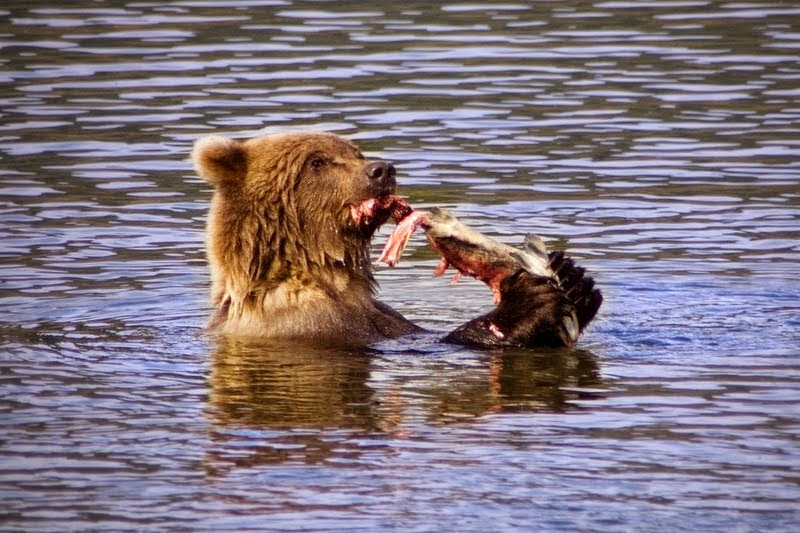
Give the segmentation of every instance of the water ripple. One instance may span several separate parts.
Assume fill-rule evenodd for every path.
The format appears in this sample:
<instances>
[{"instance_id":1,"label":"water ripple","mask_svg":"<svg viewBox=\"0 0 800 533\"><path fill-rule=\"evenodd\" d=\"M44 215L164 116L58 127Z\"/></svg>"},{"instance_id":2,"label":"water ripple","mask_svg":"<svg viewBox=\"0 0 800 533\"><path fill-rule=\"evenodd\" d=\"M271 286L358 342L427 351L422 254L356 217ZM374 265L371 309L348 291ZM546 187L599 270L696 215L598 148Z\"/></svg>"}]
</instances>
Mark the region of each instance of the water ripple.
<instances>
[{"instance_id":1,"label":"water ripple","mask_svg":"<svg viewBox=\"0 0 800 533\"><path fill-rule=\"evenodd\" d=\"M0 123L0 405L3 451L0 460L5 525L10 529L411 529L430 528L579 530L724 529L791 531L797 523L798 383L800 176L796 7L780 2L753 4L701 0L518 3L404 3L367 6L260 0L237 2L183 0L107 6L15 5L2 8ZM490 293L474 279L454 285L431 275L439 258L417 235L396 269L376 266L381 298L434 333L380 343L361 352L222 342L203 334L209 282L202 235L210 189L186 161L192 142L203 133L222 132L238 138L302 128L334 131L356 140L369 156L394 161L401 192L417 207L445 206L479 230L515 246L531 231L579 259L603 290L607 301L576 350L480 352L439 344L438 335L491 308ZM391 231L386 226L376 238L375 255Z\"/></svg>"}]
</instances>

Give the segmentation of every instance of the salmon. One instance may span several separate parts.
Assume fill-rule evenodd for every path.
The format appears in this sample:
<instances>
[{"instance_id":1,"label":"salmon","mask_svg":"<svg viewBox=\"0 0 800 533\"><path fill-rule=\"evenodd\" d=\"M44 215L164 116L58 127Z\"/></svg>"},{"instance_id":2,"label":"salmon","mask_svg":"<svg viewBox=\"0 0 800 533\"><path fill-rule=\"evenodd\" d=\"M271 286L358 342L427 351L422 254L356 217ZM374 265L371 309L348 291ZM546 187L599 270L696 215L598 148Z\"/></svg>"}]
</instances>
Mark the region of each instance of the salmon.
<instances>
[{"instance_id":1,"label":"salmon","mask_svg":"<svg viewBox=\"0 0 800 533\"><path fill-rule=\"evenodd\" d=\"M431 246L441 254L441 261L433 273L439 277L451 266L457 271L454 281L466 274L485 283L492 292L495 310L467 323L448 335L445 340L461 344L480 346L573 346L581 333L596 314L602 302L602 295L594 286L593 279L585 275L585 271L559 251L548 251L543 240L534 234L528 234L519 248L501 243L464 224L448 211L438 208L422 211L413 210L403 199L389 201L397 227L386 243L379 261L391 266L397 264L411 236L418 227L423 229Z\"/></svg>"}]
</instances>

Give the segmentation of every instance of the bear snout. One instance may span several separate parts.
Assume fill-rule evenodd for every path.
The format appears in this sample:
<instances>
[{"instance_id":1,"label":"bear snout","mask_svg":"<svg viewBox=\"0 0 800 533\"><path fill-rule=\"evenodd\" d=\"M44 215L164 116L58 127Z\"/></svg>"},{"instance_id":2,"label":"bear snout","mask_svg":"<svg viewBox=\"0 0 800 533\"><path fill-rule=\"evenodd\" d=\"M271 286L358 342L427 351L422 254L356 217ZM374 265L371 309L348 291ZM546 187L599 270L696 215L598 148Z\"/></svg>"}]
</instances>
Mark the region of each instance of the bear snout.
<instances>
[{"instance_id":1,"label":"bear snout","mask_svg":"<svg viewBox=\"0 0 800 533\"><path fill-rule=\"evenodd\" d=\"M393 192L396 185L396 169L392 164L381 161L373 162L366 166L365 173L372 185L378 188L382 191L390 193Z\"/></svg>"}]
</instances>

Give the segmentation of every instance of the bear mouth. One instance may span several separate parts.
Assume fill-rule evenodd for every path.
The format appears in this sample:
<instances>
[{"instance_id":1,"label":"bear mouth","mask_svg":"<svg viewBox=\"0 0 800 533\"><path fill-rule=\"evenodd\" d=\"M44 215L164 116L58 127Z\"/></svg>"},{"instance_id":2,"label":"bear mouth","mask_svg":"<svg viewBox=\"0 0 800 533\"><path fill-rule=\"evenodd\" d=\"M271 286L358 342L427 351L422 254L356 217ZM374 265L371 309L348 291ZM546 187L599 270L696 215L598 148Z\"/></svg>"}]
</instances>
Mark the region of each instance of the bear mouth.
<instances>
[{"instance_id":1,"label":"bear mouth","mask_svg":"<svg viewBox=\"0 0 800 533\"><path fill-rule=\"evenodd\" d=\"M391 217L398 223L409 215L413 210L405 200L393 193L389 193L378 197L368 199L350 206L350 215L355 224L362 227L372 225L376 223L376 227L383 224Z\"/></svg>"}]
</instances>

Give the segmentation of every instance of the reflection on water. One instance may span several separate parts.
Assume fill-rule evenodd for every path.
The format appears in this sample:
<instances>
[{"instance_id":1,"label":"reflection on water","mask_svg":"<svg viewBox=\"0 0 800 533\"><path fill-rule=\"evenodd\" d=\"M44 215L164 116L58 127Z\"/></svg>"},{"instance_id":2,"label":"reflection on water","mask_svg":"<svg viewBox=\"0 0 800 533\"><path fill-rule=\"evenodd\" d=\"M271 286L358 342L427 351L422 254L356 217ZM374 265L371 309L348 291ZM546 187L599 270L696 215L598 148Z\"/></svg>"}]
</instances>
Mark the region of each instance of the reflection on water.
<instances>
[{"instance_id":1,"label":"reflection on water","mask_svg":"<svg viewBox=\"0 0 800 533\"><path fill-rule=\"evenodd\" d=\"M368 386L370 359L368 353L298 346L242 345L232 341L224 342L213 354L209 379L210 401L215 421L224 426L265 427L303 427L322 428L332 426L356 427L371 430L377 427L373 413L373 392Z\"/></svg>"},{"instance_id":2,"label":"reflection on water","mask_svg":"<svg viewBox=\"0 0 800 533\"><path fill-rule=\"evenodd\" d=\"M392 368L395 362L385 359L414 356L407 348L390 349L394 342L386 342L383 350L364 349L344 350L265 344L242 344L231 341L220 342L213 354L209 379L210 399L214 421L222 426L264 428L300 427L317 428L339 426L391 433L406 430L396 425L404 417L402 405L392 400L401 391L413 390L419 399L418 403L436 423L495 412L540 411L560 411L570 408L570 400L592 396L600 381L596 357L584 351L549 350L538 353L521 350L460 354L469 360L444 366L434 352L453 351L452 347L439 346L434 335L426 334L416 339L403 339L402 344L417 350L426 345L431 352L427 360L415 362L425 368L426 376L416 375L408 379L390 383L380 382L381 367Z\"/></svg>"},{"instance_id":3,"label":"reflection on water","mask_svg":"<svg viewBox=\"0 0 800 533\"><path fill-rule=\"evenodd\" d=\"M209 445L205 461L207 474L214 479L229 479L237 470L277 465L335 465L364 455L363 444L349 441L353 432L373 446L388 446L387 439L413 440L426 439L432 428L446 428L498 413L563 413L605 396L595 356L583 350L459 352L440 344L431 334L424 334L411 341L387 341L379 352L371 349L337 350L275 344L248 344L220 341L213 353L209 378ZM330 435L349 435L345 439ZM426 352L421 360L419 350Z\"/></svg>"},{"instance_id":4,"label":"reflection on water","mask_svg":"<svg viewBox=\"0 0 800 533\"><path fill-rule=\"evenodd\" d=\"M599 529L796 529L800 453L798 425L800 320L800 213L799 8L793 2L631 2L627 1L323 3L294 0L139 2L104 0L81 6L42 1L0 6L0 480L3 526L10 530L173 529ZM439 344L433 334L383 343L357 353L286 346L219 344L203 335L208 281L203 248L203 225L210 192L185 161L193 139L217 130L239 137L281 130L314 128L338 132L399 167L400 192L417 206L444 205L481 231L514 245L531 231L580 258L606 293L606 304L576 352L474 352ZM430 276L437 260L422 238L414 238L398 268L378 270L382 299L432 331L446 331L489 308L486 288L468 279L454 287Z\"/></svg>"}]
</instances>

